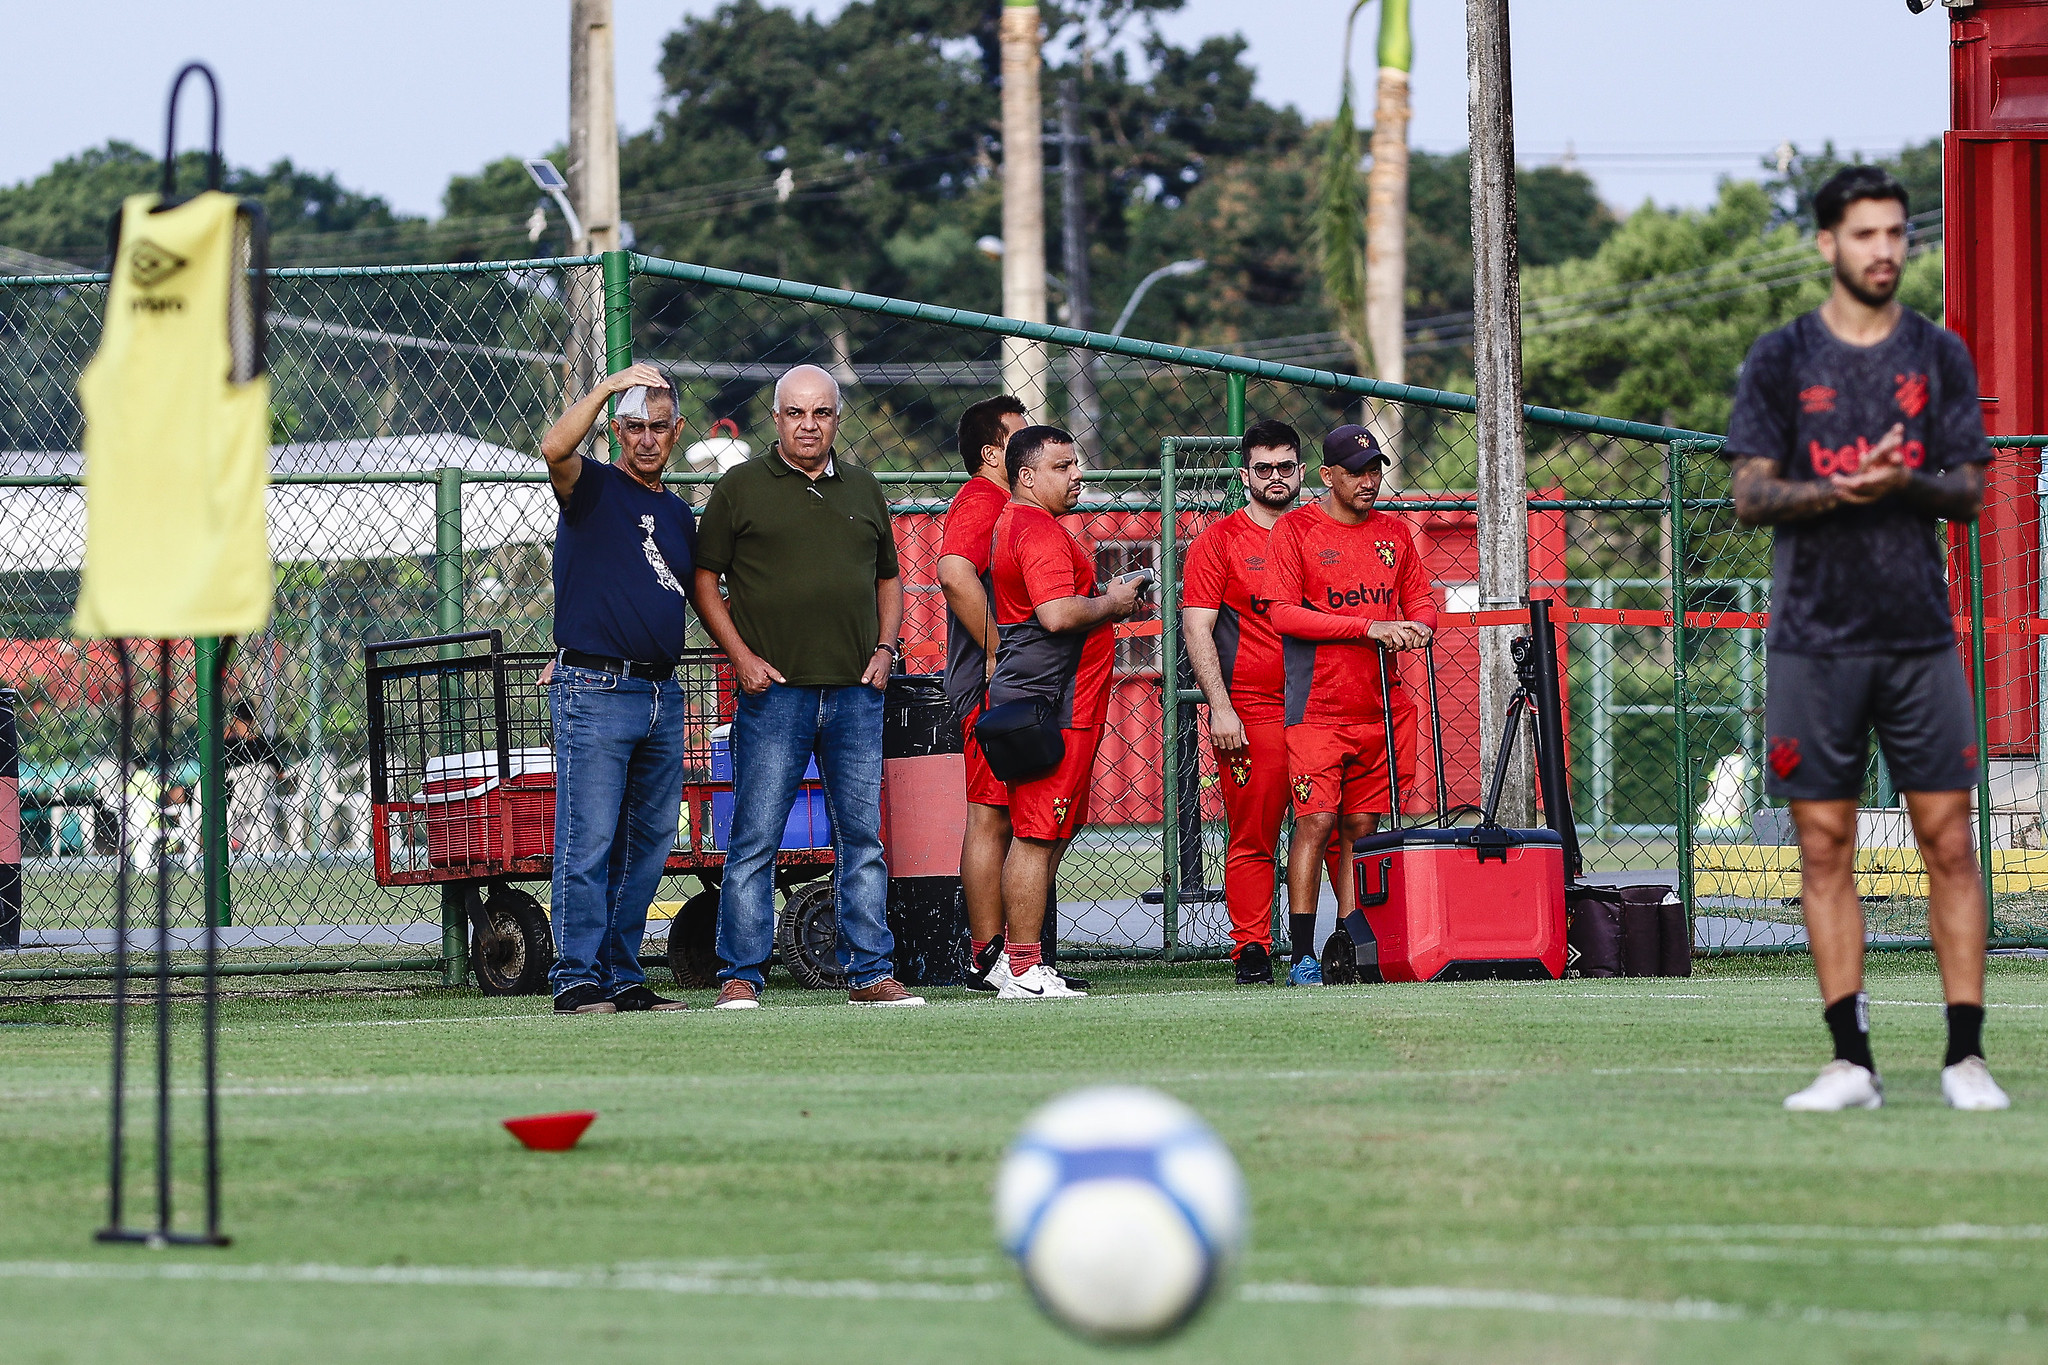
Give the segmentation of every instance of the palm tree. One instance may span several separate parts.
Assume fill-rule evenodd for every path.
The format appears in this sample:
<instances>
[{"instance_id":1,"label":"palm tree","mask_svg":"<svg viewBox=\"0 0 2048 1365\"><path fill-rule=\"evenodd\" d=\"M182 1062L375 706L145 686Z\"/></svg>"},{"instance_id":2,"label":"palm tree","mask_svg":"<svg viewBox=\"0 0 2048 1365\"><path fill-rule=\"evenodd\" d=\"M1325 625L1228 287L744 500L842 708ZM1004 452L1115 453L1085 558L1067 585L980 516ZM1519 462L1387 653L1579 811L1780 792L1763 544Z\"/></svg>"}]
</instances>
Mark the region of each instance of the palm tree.
<instances>
[{"instance_id":1,"label":"palm tree","mask_svg":"<svg viewBox=\"0 0 2048 1365\"><path fill-rule=\"evenodd\" d=\"M1375 116L1371 142L1372 165L1362 197L1356 170L1362 157L1353 109L1349 59L1356 18L1369 0L1356 0L1347 18L1342 95L1323 166L1316 217L1316 232L1326 290L1342 334L1352 349L1360 371L1394 383L1405 382L1405 222L1407 217L1409 90L1412 50L1408 0L1381 0ZM1377 421L1394 466L1389 472L1389 485L1397 488L1401 440L1400 409L1384 407Z\"/></svg>"}]
</instances>

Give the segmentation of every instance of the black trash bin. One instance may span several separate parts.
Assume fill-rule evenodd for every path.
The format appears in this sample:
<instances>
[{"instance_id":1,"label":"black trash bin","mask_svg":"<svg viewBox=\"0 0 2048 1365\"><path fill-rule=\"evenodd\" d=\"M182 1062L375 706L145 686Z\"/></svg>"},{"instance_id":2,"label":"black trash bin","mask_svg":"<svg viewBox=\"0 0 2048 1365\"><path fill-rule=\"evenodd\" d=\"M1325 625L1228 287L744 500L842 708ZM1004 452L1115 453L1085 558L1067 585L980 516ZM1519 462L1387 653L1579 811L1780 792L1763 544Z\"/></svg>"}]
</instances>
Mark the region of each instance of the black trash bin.
<instances>
[{"instance_id":1,"label":"black trash bin","mask_svg":"<svg viewBox=\"0 0 2048 1365\"><path fill-rule=\"evenodd\" d=\"M959 857L966 816L963 742L939 675L896 675L888 680L883 733L884 842L890 870L887 918L895 942L894 963L897 979L909 986L961 985L971 970L971 948L959 873Z\"/></svg>"}]
</instances>

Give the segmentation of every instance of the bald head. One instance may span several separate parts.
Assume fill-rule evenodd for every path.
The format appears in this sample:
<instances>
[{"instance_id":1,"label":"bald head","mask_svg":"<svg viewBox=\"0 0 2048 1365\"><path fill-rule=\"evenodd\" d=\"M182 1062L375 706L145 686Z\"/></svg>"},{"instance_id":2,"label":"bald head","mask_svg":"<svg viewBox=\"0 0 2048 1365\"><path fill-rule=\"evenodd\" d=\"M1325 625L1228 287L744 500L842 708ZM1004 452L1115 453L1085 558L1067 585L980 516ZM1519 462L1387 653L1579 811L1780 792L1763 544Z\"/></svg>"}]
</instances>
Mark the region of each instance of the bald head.
<instances>
[{"instance_id":1,"label":"bald head","mask_svg":"<svg viewBox=\"0 0 2048 1365\"><path fill-rule=\"evenodd\" d=\"M810 364L801 364L787 371L777 380L774 391L774 402L778 413L784 408L786 400L798 392L814 399L819 394L827 395L830 406L837 412L841 401L841 391L837 381L825 368ZM804 406L811 408L817 406L815 402L805 401Z\"/></svg>"},{"instance_id":2,"label":"bald head","mask_svg":"<svg viewBox=\"0 0 2048 1365\"><path fill-rule=\"evenodd\" d=\"M829 461L840 418L840 389L832 375L821 367L806 364L794 367L782 375L775 386L775 422L781 454L793 464L815 475Z\"/></svg>"}]
</instances>

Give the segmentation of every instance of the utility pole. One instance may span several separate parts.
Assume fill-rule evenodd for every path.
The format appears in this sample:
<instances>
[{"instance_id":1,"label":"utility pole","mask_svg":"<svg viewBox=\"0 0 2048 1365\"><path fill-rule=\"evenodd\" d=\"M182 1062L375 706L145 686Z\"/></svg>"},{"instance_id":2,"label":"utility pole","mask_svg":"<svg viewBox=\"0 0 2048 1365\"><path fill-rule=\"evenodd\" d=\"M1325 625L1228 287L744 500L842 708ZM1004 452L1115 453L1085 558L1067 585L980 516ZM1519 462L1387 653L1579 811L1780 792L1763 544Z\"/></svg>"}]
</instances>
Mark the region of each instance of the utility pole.
<instances>
[{"instance_id":1,"label":"utility pole","mask_svg":"<svg viewBox=\"0 0 2048 1365\"><path fill-rule=\"evenodd\" d=\"M1003 215L1003 313L1013 319L1042 323L1046 321L1043 158L1044 119L1040 89L1040 16L1035 0L1004 0L1000 21ZM1006 337L1001 340L1001 369L1004 389L1041 414L1049 397L1047 351L1041 342Z\"/></svg>"},{"instance_id":2,"label":"utility pole","mask_svg":"<svg viewBox=\"0 0 2048 1365\"><path fill-rule=\"evenodd\" d=\"M1508 0L1467 0L1471 212L1475 271L1474 292L1479 586L1482 610L1516 609L1528 596L1526 472L1521 407L1522 371ZM1516 627L1480 627L1482 751L1486 778L1490 781L1506 711L1517 684L1510 646ZM1504 825L1523 828L1534 825L1534 797L1529 745L1516 745L1498 817Z\"/></svg>"},{"instance_id":3,"label":"utility pole","mask_svg":"<svg viewBox=\"0 0 2048 1365\"><path fill-rule=\"evenodd\" d=\"M571 0L570 69L570 123L566 172L570 194L585 230L575 247L575 255L590 255L619 249L619 177L612 0ZM572 268L569 281L571 330L568 383L572 400L589 391L606 368L602 273L594 266Z\"/></svg>"},{"instance_id":4,"label":"utility pole","mask_svg":"<svg viewBox=\"0 0 2048 1365\"><path fill-rule=\"evenodd\" d=\"M1083 331L1092 328L1092 314L1082 157L1086 139L1081 132L1079 82L1071 78L1061 81L1059 100L1063 227L1063 262L1070 326ZM1082 458L1092 464L1100 449L1099 427L1100 409L1094 352L1075 348L1067 353L1067 423L1076 437Z\"/></svg>"}]
</instances>

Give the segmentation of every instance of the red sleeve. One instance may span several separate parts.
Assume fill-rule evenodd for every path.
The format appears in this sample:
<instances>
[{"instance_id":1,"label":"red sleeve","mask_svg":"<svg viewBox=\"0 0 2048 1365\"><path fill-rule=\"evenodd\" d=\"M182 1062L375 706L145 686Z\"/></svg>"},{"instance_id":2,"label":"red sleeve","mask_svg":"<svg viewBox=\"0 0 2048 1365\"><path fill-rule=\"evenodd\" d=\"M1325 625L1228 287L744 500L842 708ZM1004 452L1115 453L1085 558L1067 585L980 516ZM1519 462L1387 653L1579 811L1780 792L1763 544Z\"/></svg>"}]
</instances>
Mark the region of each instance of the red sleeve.
<instances>
[{"instance_id":1,"label":"red sleeve","mask_svg":"<svg viewBox=\"0 0 2048 1365\"><path fill-rule=\"evenodd\" d=\"M1305 640L1328 641L1364 639L1371 622L1365 618L1338 617L1302 606L1301 544L1292 519L1283 517L1269 537L1267 560L1267 584L1273 599L1268 618L1279 634Z\"/></svg>"},{"instance_id":2,"label":"red sleeve","mask_svg":"<svg viewBox=\"0 0 2048 1365\"><path fill-rule=\"evenodd\" d=\"M1034 609L1049 602L1089 594L1076 588L1076 569L1069 536L1059 525L1048 518L1033 517L1017 528L1015 536L1016 557L1030 605Z\"/></svg>"},{"instance_id":3,"label":"red sleeve","mask_svg":"<svg viewBox=\"0 0 2048 1365\"><path fill-rule=\"evenodd\" d=\"M1403 619L1419 623L1434 631L1438 622L1432 586L1411 532L1408 538L1399 573L1398 587Z\"/></svg>"},{"instance_id":4,"label":"red sleeve","mask_svg":"<svg viewBox=\"0 0 2048 1365\"><path fill-rule=\"evenodd\" d=\"M1189 548L1183 570L1181 607L1218 610L1223 606L1226 574L1221 545L1220 521L1212 524L1199 535Z\"/></svg>"},{"instance_id":5,"label":"red sleeve","mask_svg":"<svg viewBox=\"0 0 2048 1365\"><path fill-rule=\"evenodd\" d=\"M987 572L990 565L993 529L1005 503L999 499L976 496L971 485L955 498L945 517L940 548L940 557L951 555L968 559L978 574Z\"/></svg>"}]
</instances>

